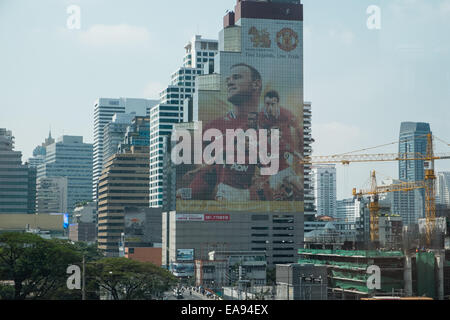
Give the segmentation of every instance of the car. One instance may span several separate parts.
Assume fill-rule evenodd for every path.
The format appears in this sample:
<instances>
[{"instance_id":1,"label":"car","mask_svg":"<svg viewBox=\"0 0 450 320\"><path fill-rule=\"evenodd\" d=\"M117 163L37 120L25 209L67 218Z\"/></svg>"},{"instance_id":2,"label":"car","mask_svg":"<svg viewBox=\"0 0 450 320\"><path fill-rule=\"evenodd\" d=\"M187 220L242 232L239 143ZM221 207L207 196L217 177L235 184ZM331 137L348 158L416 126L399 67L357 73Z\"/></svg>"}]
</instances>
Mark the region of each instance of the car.
<instances>
[{"instance_id":1,"label":"car","mask_svg":"<svg viewBox=\"0 0 450 320\"><path fill-rule=\"evenodd\" d=\"M181 294L177 294L176 298L179 299L184 299L184 296Z\"/></svg>"}]
</instances>

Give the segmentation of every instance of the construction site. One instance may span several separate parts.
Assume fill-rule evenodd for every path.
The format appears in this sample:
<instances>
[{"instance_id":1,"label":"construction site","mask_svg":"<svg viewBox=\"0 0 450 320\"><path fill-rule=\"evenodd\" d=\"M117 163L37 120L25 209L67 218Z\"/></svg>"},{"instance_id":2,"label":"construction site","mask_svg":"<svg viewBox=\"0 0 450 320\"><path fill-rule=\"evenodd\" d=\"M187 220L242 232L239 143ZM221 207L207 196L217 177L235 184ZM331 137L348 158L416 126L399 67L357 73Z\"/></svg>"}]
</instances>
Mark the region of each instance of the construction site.
<instances>
[{"instance_id":1,"label":"construction site","mask_svg":"<svg viewBox=\"0 0 450 320\"><path fill-rule=\"evenodd\" d=\"M357 154L352 152L340 155L313 157L302 160L307 164L341 164L348 167L351 163L374 162L392 162L405 163L406 168L409 162L414 162L423 168L424 179L417 181L401 180L397 183L378 186L376 171L371 172L369 187L361 190L353 189L353 197L364 203L361 213L361 219L357 235L352 238L339 236L339 231L329 227L320 235L305 239L304 247L298 250L298 264L327 268L327 300L389 299L427 299L446 300L450 299L450 282L449 209L436 206L436 184L435 161L450 159L450 154L434 154L434 141L439 140L449 147L447 143L429 133L423 137L426 142L426 153L410 152L406 151L392 154ZM392 213L392 209L381 203L380 196L389 193L406 194L415 190L424 190L424 217L420 218L414 223L407 223L398 216ZM379 284L371 286L373 269L377 269L381 280Z\"/></svg>"},{"instance_id":2,"label":"construction site","mask_svg":"<svg viewBox=\"0 0 450 320\"><path fill-rule=\"evenodd\" d=\"M316 249L298 249L299 264L313 264L327 267L328 275L328 299L357 300L364 298L376 296L407 297L427 297L440 300L448 299L450 294L450 261L445 259L450 257L450 251L427 250L410 253L399 251L365 250L338 250ZM367 272L368 268L374 265L380 267L381 283L380 289L368 289L367 282L370 276Z\"/></svg>"}]
</instances>

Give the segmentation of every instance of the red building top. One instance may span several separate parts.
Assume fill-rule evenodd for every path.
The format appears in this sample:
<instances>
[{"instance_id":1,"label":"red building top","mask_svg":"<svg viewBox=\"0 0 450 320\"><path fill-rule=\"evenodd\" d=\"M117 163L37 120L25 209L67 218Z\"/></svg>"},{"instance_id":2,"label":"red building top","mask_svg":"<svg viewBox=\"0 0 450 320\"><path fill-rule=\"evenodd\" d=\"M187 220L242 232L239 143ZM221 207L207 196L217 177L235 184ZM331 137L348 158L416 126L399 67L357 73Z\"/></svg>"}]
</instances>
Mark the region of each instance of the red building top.
<instances>
[{"instance_id":1,"label":"red building top","mask_svg":"<svg viewBox=\"0 0 450 320\"><path fill-rule=\"evenodd\" d=\"M277 1L245 0L237 0L237 3L235 7L235 11L227 13L224 19L224 27L233 26L235 22L242 18L267 19L278 20L303 21L303 6L300 2L295 0L283 2L279 0Z\"/></svg>"}]
</instances>

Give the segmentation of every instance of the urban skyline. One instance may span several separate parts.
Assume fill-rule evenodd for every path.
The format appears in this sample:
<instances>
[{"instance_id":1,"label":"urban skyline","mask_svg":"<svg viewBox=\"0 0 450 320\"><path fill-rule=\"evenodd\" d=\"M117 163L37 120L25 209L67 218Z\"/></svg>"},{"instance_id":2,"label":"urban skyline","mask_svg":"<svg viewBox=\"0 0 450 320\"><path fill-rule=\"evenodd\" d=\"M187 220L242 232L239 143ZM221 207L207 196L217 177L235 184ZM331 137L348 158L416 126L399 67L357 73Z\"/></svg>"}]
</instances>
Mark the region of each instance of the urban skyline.
<instances>
[{"instance_id":1,"label":"urban skyline","mask_svg":"<svg viewBox=\"0 0 450 320\"><path fill-rule=\"evenodd\" d=\"M0 85L6 84L0 128L0 299L179 300L185 294L196 300L302 300L449 299L450 246L450 162L450 138L446 118L450 79L450 44L441 44L450 21L450 0L437 0L432 4L419 0L363 0L338 4L329 0L231 0L226 12L215 12L198 0L167 10L167 4L134 0L133 5L103 0L65 0L29 22L16 3L6 0L0 6L0 30L9 23L2 21L3 8L25 20L22 26L5 30L14 32L11 44L0 56L0 68L5 67L6 76L0 75ZM197 29L184 39L182 51L177 39L185 34L175 29L198 22ZM200 22L208 24L206 17L215 19L214 36L200 32ZM162 80L168 60L178 63ZM52 19L58 9L64 9L60 22ZM205 20L188 15L192 11L205 16ZM150 19L156 11L166 20ZM169 13L172 26L163 29ZM42 276L42 281L28 281Z\"/></svg>"},{"instance_id":2,"label":"urban skyline","mask_svg":"<svg viewBox=\"0 0 450 320\"><path fill-rule=\"evenodd\" d=\"M0 65L5 72L0 76L0 84L8 88L1 113L11 124L8 129L13 131L16 137L16 149L22 151L25 159L31 157L32 150L47 134L50 125L55 136L68 134L84 136L87 142L93 142L92 121L85 120L93 114L92 103L101 96L116 98L125 97L156 99L182 61L182 47L195 34L201 34L204 38L216 39L220 24L215 17L222 14L234 4L233 0L218 5L199 0L195 10L183 3L173 13L173 20L183 21L186 16L192 17L182 32L174 32L173 28L159 18L154 22L166 27L157 29L168 31L155 33L154 28L138 11L156 12L168 9L164 3L149 4L139 1L125 8L118 4L108 4L108 17L100 11L107 4L103 1L90 2L79 1L82 21L80 30L68 30L66 26L68 1L44 9L48 21L24 18L21 26L16 26L11 20L20 8L20 1L3 1L0 10L1 37L13 34L13 38L30 39L27 43L16 40L8 41L10 45L0 56ZM412 5L406 1L356 1L343 4L325 0L316 1L304 0L303 4L308 13L305 17L305 99L314 103L315 119L312 126L315 142L313 146L314 155L341 153L397 140L398 125L403 121L429 122L435 134L446 141L450 140L445 121L449 114L446 104L449 99L449 91L444 89L450 82L450 73L442 65L449 65L449 45L439 40L450 23L449 0L440 0L432 3L418 0ZM337 191L339 199L348 197L353 187L361 186L373 168L397 179L396 164L388 163L374 167L366 164L354 165L347 170L338 165L338 177L344 178ZM366 10L370 4L379 5L382 13L381 30L368 30L366 24L368 17ZM14 52L23 52L16 61L23 61L22 66L5 64ZM21 105L26 107L31 119L40 119L31 123L26 119L19 122ZM25 72L26 66L34 76L18 85L18 76ZM450 165L446 161L437 163L437 171L449 171ZM66 81L56 82L54 78L63 76L60 72L70 75ZM18 96L17 88L24 88L30 94ZM86 80L86 67L96 71ZM30 55L39 44L38 56ZM151 91L144 91L151 83L156 84ZM109 68L110 64L117 65L117 70ZM411 23L417 15L421 21ZM361 121L370 115L372 121ZM118 35L111 41L110 33ZM117 48L117 53L111 53L111 48ZM6 8L10 10L8 15L3 14ZM432 108L421 107L431 104ZM122 60L130 63L117 63Z\"/></svg>"}]
</instances>

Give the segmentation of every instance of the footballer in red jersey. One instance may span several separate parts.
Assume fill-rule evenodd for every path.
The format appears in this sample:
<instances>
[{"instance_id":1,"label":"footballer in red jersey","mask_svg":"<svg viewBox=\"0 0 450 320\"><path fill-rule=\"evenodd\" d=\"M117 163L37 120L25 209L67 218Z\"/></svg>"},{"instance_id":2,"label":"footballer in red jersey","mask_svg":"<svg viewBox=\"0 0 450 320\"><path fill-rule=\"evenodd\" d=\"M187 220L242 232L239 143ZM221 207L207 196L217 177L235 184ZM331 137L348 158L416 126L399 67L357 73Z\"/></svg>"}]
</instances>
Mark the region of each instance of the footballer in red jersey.
<instances>
[{"instance_id":1,"label":"footballer in red jersey","mask_svg":"<svg viewBox=\"0 0 450 320\"><path fill-rule=\"evenodd\" d=\"M240 129L246 131L250 128L257 130L258 118L258 110L262 89L262 79L260 73L254 68L246 64L237 64L231 67L231 75L226 79L227 93L227 100L235 107L223 117L212 121L203 128L204 133L209 129L218 129L224 137L228 128L233 130ZM192 191L191 196L195 200L250 201L250 189L257 167L255 164L216 164L197 168L189 187ZM248 161L248 153L246 157Z\"/></svg>"},{"instance_id":2,"label":"footballer in red jersey","mask_svg":"<svg viewBox=\"0 0 450 320\"><path fill-rule=\"evenodd\" d=\"M273 90L266 93L264 97L264 107L259 116L259 125L261 129L267 129L269 134L271 129L278 129L280 134L279 145L279 173L270 177L260 176L257 175L253 184L251 195L252 200L293 200L302 201L303 187L301 180L298 175L302 172L296 172L297 163L302 159L302 155L303 135L297 117L288 110L279 105L280 99L279 93Z\"/></svg>"}]
</instances>

